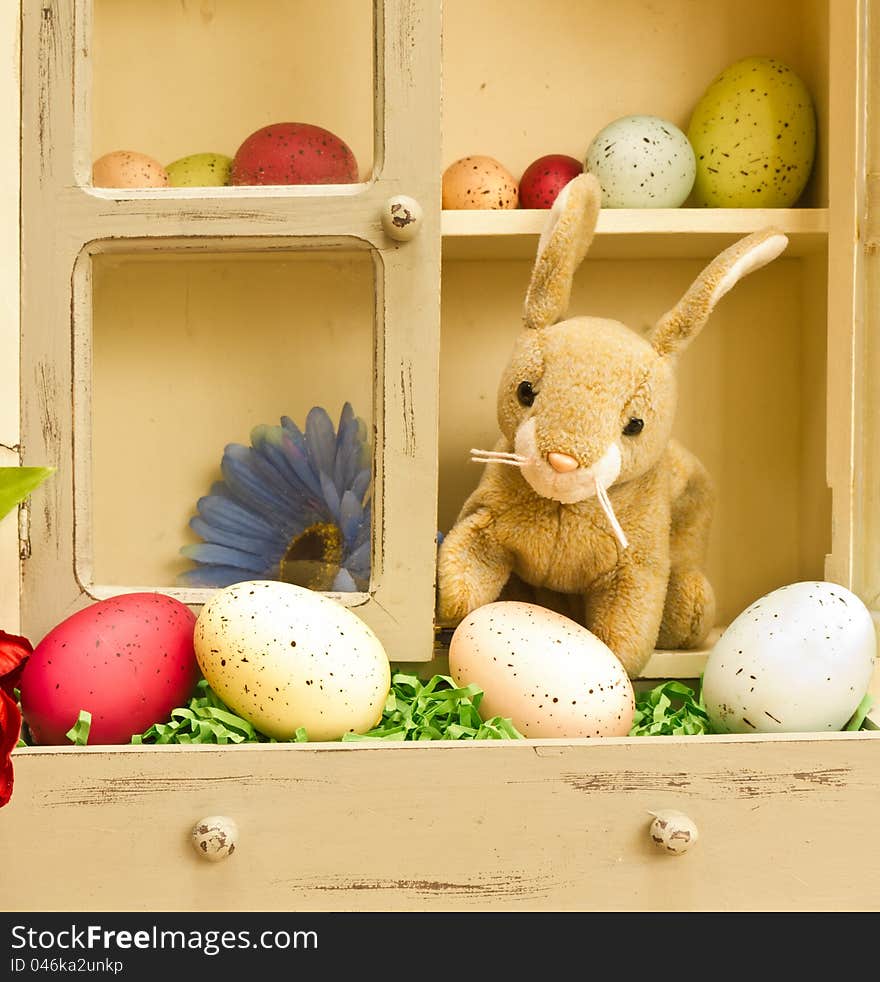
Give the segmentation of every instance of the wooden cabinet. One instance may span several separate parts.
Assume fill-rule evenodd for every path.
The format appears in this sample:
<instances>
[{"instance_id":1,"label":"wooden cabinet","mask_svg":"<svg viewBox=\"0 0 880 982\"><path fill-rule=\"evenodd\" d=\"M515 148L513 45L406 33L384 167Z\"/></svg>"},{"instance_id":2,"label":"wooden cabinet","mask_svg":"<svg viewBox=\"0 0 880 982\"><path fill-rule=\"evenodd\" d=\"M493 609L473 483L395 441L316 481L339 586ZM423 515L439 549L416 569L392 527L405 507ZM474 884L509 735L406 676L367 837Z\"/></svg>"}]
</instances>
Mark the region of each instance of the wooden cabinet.
<instances>
[{"instance_id":1,"label":"wooden cabinet","mask_svg":"<svg viewBox=\"0 0 880 982\"><path fill-rule=\"evenodd\" d=\"M18 284L18 127L2 120L3 330L0 334L0 459L58 467L19 522L0 527L0 614L34 638L89 600L147 587L199 604L204 595L174 587L188 516L213 477L225 442L246 441L250 426L352 399L374 427L373 578L369 592L344 598L377 630L393 660L425 673L433 650L434 545L479 477L467 450L495 441L494 390L515 333L544 211L440 212L440 173L467 153L490 153L518 176L531 160L550 151L581 156L600 126L628 112L659 114L682 126L713 76L736 59L758 53L781 57L805 79L816 101L819 155L809 187L794 209L605 210L590 255L576 277L571 309L643 325L669 307L708 259L744 233L775 223L791 238L785 255L732 292L682 362L677 435L702 457L720 488L709 562L723 626L758 595L795 580L828 578L852 588L878 610L876 365L878 128L873 121L880 14L869 0L528 2L400 0L314 4L301 0L22 0L22 16L0 13L6 104L19 104L13 52L21 44L21 308L7 300ZM769 908L876 905L871 831L880 771L880 744L870 733L835 737L639 739L499 746L289 747L184 750L27 750L16 755L17 792L0 825L13 865L0 888L4 906L38 906L48 887L58 906L442 907L447 906ZM335 187L106 191L89 186L90 160L123 145L169 161L197 150L231 153L251 130L285 117L319 122L348 139L359 160L361 184ZM233 815L243 829L239 856L209 869L185 843L192 822L212 813ZM678 860L657 854L647 839L647 809L674 806L693 814L702 841ZM425 211L419 234L404 244L384 234L381 213L393 194L415 197ZM656 653L645 677L698 677L705 653Z\"/></svg>"}]
</instances>

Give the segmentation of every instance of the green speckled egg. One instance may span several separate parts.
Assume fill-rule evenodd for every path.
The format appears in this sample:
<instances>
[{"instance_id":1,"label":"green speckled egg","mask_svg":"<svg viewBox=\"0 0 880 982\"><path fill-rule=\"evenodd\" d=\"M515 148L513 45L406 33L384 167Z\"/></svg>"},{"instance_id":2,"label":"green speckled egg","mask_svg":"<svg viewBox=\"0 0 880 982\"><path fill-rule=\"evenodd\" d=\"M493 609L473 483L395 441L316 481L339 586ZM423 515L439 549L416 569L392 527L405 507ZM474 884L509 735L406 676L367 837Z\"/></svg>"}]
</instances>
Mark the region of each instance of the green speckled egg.
<instances>
[{"instance_id":1,"label":"green speckled egg","mask_svg":"<svg viewBox=\"0 0 880 982\"><path fill-rule=\"evenodd\" d=\"M693 195L695 204L710 207L787 207L795 204L806 186L814 161L816 141L815 112L810 94L802 80L786 65L774 58L750 57L732 64L714 80L696 106L688 130L688 137L695 151L697 169Z\"/></svg>"},{"instance_id":2,"label":"green speckled egg","mask_svg":"<svg viewBox=\"0 0 880 982\"><path fill-rule=\"evenodd\" d=\"M216 153L198 153L178 159L166 167L171 187L206 187L225 186L230 183L231 157Z\"/></svg>"}]
</instances>

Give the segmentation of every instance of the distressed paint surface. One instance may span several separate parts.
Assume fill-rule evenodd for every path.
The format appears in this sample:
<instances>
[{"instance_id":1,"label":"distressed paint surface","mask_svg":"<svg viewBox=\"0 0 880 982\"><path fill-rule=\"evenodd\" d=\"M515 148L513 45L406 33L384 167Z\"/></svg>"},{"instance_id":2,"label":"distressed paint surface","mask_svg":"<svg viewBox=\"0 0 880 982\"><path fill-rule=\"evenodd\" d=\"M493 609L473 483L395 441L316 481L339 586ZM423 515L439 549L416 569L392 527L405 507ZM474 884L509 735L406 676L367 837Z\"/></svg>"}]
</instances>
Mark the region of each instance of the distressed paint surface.
<instances>
[{"instance_id":1,"label":"distressed paint surface","mask_svg":"<svg viewBox=\"0 0 880 982\"><path fill-rule=\"evenodd\" d=\"M829 736L612 739L576 742L289 746L26 751L15 754L16 788L0 824L0 845L7 859L0 891L2 909L38 909L49 892L57 909L214 909L476 909L593 910L880 909L880 860L875 831L880 781L880 737L868 733ZM192 826L205 815L226 815L239 827L235 855L214 866L201 860L189 843ZM651 811L681 810L698 826L699 839L685 856L667 857L651 842Z\"/></svg>"}]
</instances>

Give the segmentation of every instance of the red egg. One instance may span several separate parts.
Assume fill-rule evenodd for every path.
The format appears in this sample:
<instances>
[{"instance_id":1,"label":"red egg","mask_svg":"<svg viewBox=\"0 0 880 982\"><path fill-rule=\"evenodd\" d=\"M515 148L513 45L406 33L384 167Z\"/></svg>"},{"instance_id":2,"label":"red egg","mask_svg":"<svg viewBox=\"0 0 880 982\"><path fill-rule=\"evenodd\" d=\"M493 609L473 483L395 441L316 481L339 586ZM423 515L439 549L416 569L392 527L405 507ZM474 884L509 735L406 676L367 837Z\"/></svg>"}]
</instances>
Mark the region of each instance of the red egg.
<instances>
[{"instance_id":1,"label":"red egg","mask_svg":"<svg viewBox=\"0 0 880 982\"><path fill-rule=\"evenodd\" d=\"M330 131L311 124L288 122L269 125L250 135L238 149L232 162L231 185L282 185L355 183L358 179L358 165L352 152L346 143Z\"/></svg>"},{"instance_id":2,"label":"red egg","mask_svg":"<svg viewBox=\"0 0 880 982\"><path fill-rule=\"evenodd\" d=\"M195 616L187 606L172 598L156 593L132 593L101 601L75 613L57 626L38 644L25 667L20 686L23 716L36 743L54 745L68 744L65 734L77 720L80 710L90 711L92 718L88 744L128 743L132 735L146 731L153 723L167 720L172 709L186 704L200 676L193 645Z\"/></svg>"},{"instance_id":3,"label":"red egg","mask_svg":"<svg viewBox=\"0 0 880 982\"><path fill-rule=\"evenodd\" d=\"M559 154L550 154L535 160L522 175L519 188L520 204L521 208L538 209L546 209L551 207L562 188L583 171L583 164L572 157Z\"/></svg>"}]
</instances>

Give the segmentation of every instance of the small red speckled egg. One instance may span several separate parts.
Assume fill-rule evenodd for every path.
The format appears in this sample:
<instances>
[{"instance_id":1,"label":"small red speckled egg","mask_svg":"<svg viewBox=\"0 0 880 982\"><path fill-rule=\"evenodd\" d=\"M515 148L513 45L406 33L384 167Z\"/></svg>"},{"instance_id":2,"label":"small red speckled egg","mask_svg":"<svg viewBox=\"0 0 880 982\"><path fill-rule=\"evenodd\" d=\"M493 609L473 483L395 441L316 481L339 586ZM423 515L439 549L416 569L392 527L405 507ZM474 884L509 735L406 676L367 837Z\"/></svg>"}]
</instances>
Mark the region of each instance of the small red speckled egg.
<instances>
[{"instance_id":1,"label":"small red speckled egg","mask_svg":"<svg viewBox=\"0 0 880 982\"><path fill-rule=\"evenodd\" d=\"M88 744L128 743L132 735L143 732L156 722L166 720L173 709L185 704L200 677L193 644L196 617L188 607L175 599L156 593L132 593L101 601L75 613L53 629L37 646L25 667L20 686L23 716L36 743L54 745L67 743L66 732L74 725L81 709L93 715Z\"/></svg>"},{"instance_id":2,"label":"small red speckled egg","mask_svg":"<svg viewBox=\"0 0 880 982\"><path fill-rule=\"evenodd\" d=\"M170 186L167 172L159 162L144 154L131 151L120 150L106 154L94 162L92 176L93 186L109 188L131 188L164 187Z\"/></svg>"},{"instance_id":3,"label":"small red speckled egg","mask_svg":"<svg viewBox=\"0 0 880 982\"><path fill-rule=\"evenodd\" d=\"M518 191L516 179L495 159L485 156L469 156L455 162L445 169L442 179L442 208L447 209L472 209L501 210L518 208Z\"/></svg>"},{"instance_id":4,"label":"small red speckled egg","mask_svg":"<svg viewBox=\"0 0 880 982\"><path fill-rule=\"evenodd\" d=\"M519 188L520 207L531 209L550 209L562 188L583 171L581 162L570 156L559 154L550 154L535 160L522 175Z\"/></svg>"},{"instance_id":5,"label":"small red speckled egg","mask_svg":"<svg viewBox=\"0 0 880 982\"><path fill-rule=\"evenodd\" d=\"M294 122L284 122L267 126L251 134L241 145L232 160L231 185L273 185L336 184L355 183L358 179L358 166L353 153L346 143L332 132L316 125Z\"/></svg>"}]
</instances>

